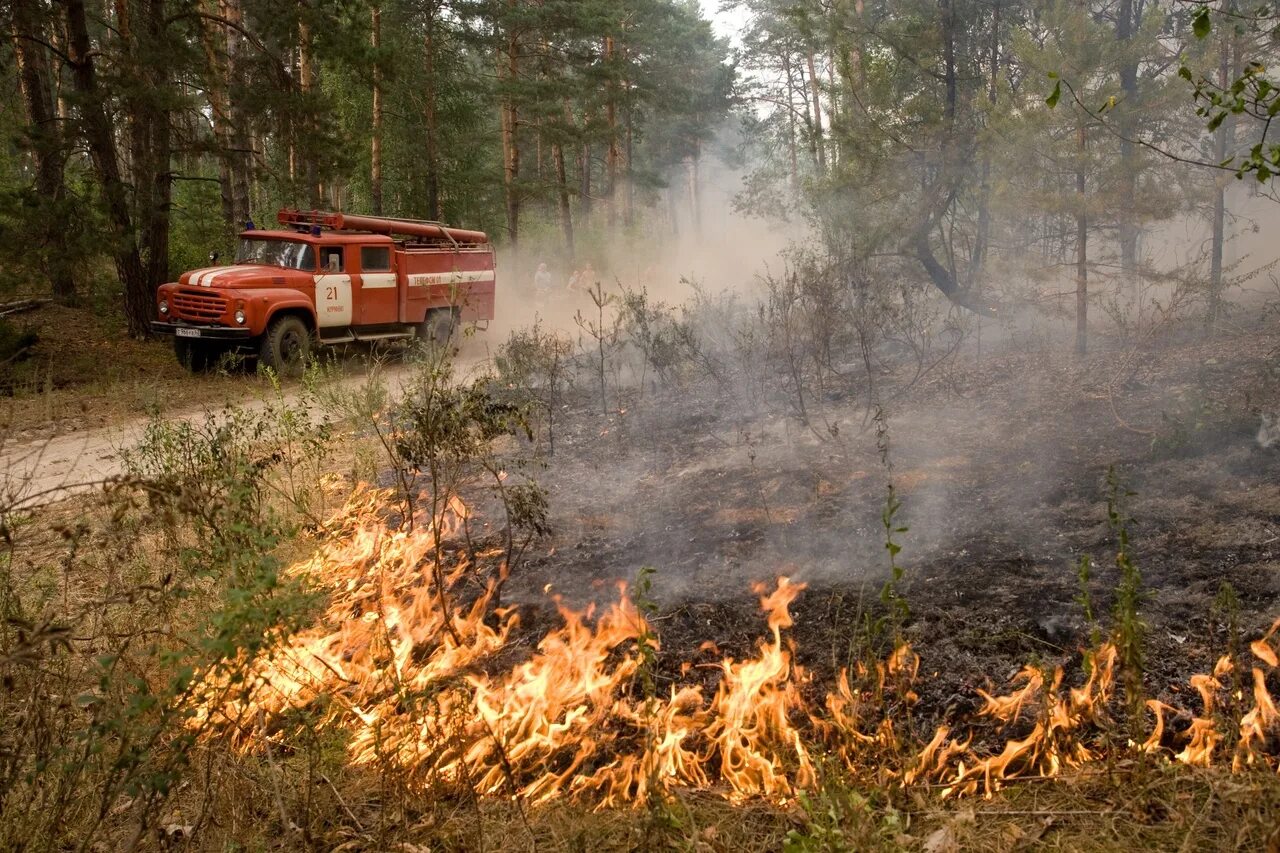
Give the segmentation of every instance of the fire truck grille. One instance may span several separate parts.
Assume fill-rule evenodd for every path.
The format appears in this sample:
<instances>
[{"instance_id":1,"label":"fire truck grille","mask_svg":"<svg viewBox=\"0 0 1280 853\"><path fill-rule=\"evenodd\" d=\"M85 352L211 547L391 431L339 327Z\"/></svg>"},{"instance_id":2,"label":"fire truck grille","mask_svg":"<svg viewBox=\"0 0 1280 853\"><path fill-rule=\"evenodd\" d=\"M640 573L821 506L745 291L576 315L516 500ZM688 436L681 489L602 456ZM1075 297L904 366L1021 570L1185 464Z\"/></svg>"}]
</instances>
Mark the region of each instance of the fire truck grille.
<instances>
[{"instance_id":1,"label":"fire truck grille","mask_svg":"<svg viewBox=\"0 0 1280 853\"><path fill-rule=\"evenodd\" d=\"M173 296L172 307L173 315L177 318L188 320L209 322L219 320L225 312L227 305L227 300L219 295L194 291L179 291Z\"/></svg>"}]
</instances>

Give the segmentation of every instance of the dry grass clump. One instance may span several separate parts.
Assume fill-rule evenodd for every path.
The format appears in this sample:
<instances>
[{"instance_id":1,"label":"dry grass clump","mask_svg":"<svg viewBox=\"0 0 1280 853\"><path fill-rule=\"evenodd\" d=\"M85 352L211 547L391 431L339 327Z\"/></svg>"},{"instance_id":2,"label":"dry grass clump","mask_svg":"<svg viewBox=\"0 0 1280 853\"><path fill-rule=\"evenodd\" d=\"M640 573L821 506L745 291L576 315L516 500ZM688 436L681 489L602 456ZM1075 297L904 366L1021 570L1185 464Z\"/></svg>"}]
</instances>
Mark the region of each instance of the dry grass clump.
<instances>
[{"instance_id":1,"label":"dry grass clump","mask_svg":"<svg viewBox=\"0 0 1280 853\"><path fill-rule=\"evenodd\" d=\"M228 848L473 851L482 850L592 851L687 850L711 853L770 851L922 850L931 853L1041 849L1079 851L1279 849L1280 829L1274 817L1280 807L1280 777L1268 772L1233 774L1224 770L1126 762L1114 767L1010 786L988 799L942 800L929 788L890 789L861 787L844 779L827 779L819 792L782 805L757 800L734 804L715 791L679 792L665 804L602 810L565 800L529 807L504 799L412 796L385 786L377 773L344 769L336 748L327 763L316 755L278 756L271 760L202 753L196 764L209 769L203 780L218 794L203 806L211 816L181 849L216 850ZM178 836L198 820L183 797L177 798L165 825ZM202 786L190 786L192 807Z\"/></svg>"}]
</instances>

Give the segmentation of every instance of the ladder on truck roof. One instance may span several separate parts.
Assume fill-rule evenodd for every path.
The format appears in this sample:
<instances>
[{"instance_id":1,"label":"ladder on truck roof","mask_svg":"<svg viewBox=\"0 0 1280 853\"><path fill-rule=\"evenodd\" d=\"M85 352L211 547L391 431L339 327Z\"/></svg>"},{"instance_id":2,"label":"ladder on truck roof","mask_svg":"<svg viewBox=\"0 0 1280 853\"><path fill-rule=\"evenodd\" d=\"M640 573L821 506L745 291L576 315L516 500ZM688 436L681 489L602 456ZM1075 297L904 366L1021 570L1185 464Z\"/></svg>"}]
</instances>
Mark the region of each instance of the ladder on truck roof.
<instances>
[{"instance_id":1,"label":"ladder on truck roof","mask_svg":"<svg viewBox=\"0 0 1280 853\"><path fill-rule=\"evenodd\" d=\"M438 240L445 239L455 247L462 243L475 244L488 244L488 237L484 232L450 227L436 221L401 219L346 214L338 212L318 211L306 211L284 208L279 211L277 219L281 225L306 228L315 232L322 228L338 231L361 231L392 236L397 235Z\"/></svg>"}]
</instances>

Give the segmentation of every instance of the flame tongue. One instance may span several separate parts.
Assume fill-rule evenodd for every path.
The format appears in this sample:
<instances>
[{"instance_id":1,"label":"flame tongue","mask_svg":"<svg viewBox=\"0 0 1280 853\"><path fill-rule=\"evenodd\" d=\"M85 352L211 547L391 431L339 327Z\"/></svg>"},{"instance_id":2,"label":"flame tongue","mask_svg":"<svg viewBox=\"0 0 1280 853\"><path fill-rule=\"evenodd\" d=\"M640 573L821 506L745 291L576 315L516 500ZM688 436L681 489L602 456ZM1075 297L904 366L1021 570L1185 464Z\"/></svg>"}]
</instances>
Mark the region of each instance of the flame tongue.
<instances>
[{"instance_id":1,"label":"flame tongue","mask_svg":"<svg viewBox=\"0 0 1280 853\"><path fill-rule=\"evenodd\" d=\"M790 715L803 707L795 684L804 674L792 661L791 653L783 647L781 629L793 625L788 607L806 585L793 583L783 575L772 593L764 594L765 588L757 584L761 606L767 614L773 641L760 644L758 658L740 662L725 660L722 665L722 678L711 707L711 723L706 732L720 758L722 776L736 795L788 795L792 789L788 777L793 775L799 787L806 787L813 782L813 764L799 733L790 720Z\"/></svg>"},{"instance_id":2,"label":"flame tongue","mask_svg":"<svg viewBox=\"0 0 1280 853\"><path fill-rule=\"evenodd\" d=\"M775 645L779 642L780 629L792 627L793 623L789 610L790 605L808 585L803 583L792 583L788 576L780 576L777 580L775 589L769 593L767 585L758 583L753 586L753 591L760 595L760 607L767 615L767 623L775 638Z\"/></svg>"}]
</instances>

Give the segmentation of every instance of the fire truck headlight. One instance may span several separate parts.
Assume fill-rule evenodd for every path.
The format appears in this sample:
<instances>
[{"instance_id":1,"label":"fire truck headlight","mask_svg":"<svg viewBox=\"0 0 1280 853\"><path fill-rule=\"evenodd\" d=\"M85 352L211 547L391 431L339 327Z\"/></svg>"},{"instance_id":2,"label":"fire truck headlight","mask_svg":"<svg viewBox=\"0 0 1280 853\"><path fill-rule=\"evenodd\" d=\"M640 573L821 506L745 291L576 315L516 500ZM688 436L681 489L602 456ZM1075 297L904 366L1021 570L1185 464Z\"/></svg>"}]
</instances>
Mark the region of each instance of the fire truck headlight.
<instances>
[{"instance_id":1,"label":"fire truck headlight","mask_svg":"<svg viewBox=\"0 0 1280 853\"><path fill-rule=\"evenodd\" d=\"M159 302L158 310L161 315L167 315L170 309L169 306L168 299L164 298Z\"/></svg>"},{"instance_id":2,"label":"fire truck headlight","mask_svg":"<svg viewBox=\"0 0 1280 853\"><path fill-rule=\"evenodd\" d=\"M243 325L246 321L246 317L245 313L243 309L237 309L234 314L234 318L237 324Z\"/></svg>"}]
</instances>

